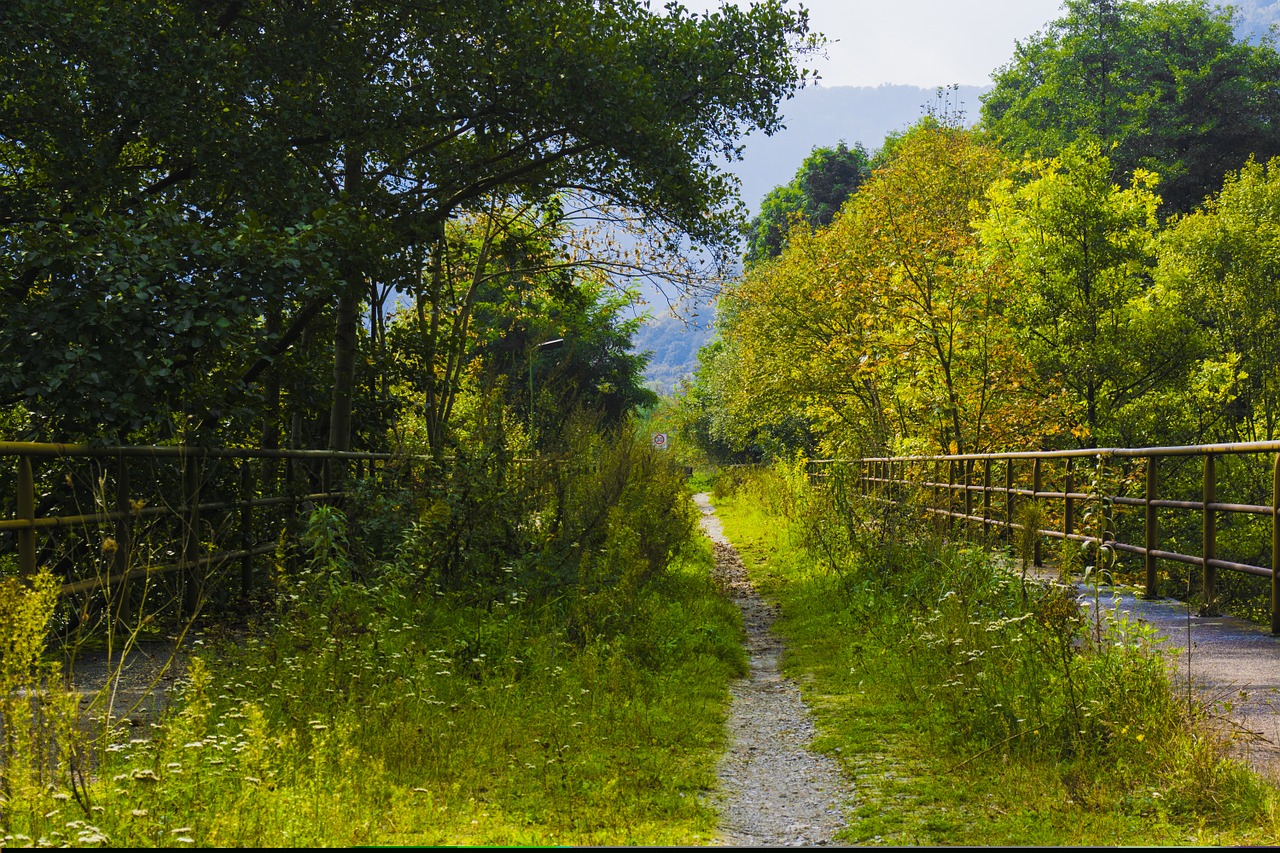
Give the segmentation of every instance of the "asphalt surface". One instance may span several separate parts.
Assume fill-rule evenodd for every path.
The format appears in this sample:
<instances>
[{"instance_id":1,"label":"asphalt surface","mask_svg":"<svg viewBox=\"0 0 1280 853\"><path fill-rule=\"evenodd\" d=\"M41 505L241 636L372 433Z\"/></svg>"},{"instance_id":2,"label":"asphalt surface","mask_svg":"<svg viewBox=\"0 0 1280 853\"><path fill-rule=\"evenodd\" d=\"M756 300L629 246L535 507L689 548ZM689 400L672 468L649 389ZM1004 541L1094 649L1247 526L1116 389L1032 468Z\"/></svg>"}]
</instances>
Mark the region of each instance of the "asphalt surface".
<instances>
[{"instance_id":1,"label":"asphalt surface","mask_svg":"<svg viewBox=\"0 0 1280 853\"><path fill-rule=\"evenodd\" d=\"M1268 628L1244 620L1226 616L1199 617L1182 602L1171 599L1143 599L1132 589L1102 586L1098 589L1096 606L1150 624L1164 640L1160 645L1169 650L1175 685L1200 702L1220 728L1234 734L1233 752L1274 780L1280 781L1280 639L1271 635ZM1093 588L1077 582L1076 587L1082 605L1091 610L1095 604Z\"/></svg>"}]
</instances>

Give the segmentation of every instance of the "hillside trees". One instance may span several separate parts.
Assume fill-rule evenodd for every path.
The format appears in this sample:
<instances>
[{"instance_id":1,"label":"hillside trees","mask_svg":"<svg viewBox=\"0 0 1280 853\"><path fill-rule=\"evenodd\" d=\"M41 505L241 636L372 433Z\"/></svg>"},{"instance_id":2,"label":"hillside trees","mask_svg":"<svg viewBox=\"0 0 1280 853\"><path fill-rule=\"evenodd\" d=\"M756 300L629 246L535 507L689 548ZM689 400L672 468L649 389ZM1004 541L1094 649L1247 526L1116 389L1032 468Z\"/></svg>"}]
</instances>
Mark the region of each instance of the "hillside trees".
<instances>
[{"instance_id":1,"label":"hillside trees","mask_svg":"<svg viewBox=\"0 0 1280 853\"><path fill-rule=\"evenodd\" d=\"M327 417L330 448L349 447L362 348L378 336L378 310L392 289L415 283L443 248L447 223L484 210L496 197L537 206L568 186L591 192L674 234L722 251L734 234L731 183L711 162L717 154L733 154L740 131L777 127L777 103L803 81L795 56L808 48L806 17L772 1L697 18L674 8L657 15L633 0L509 4L501 2L285 5L247 0L198 7L164 0L135 4L20 1L6 5L0 45L0 176L6 321L0 328L5 403L22 402L38 416L37 433L47 438L143 431L153 437L192 437L200 427L227 430L227 408L239 403L248 421L276 421L282 368L307 341L332 341L332 396ZM367 309L374 313L368 338L359 319ZM44 335L29 358L33 329Z\"/></svg>"},{"instance_id":2,"label":"hillside trees","mask_svg":"<svg viewBox=\"0 0 1280 853\"><path fill-rule=\"evenodd\" d=\"M1271 42L1254 45L1235 41L1230 13L1197 0L1146 3L1135 0L1067 0L1063 17L1018 46L1013 60L994 75L994 88L983 98L982 122L1014 156L1052 157L1076 140L1097 139L1109 155L1118 181L1140 167L1162 175L1162 195L1168 212L1188 212L1219 187L1224 172L1240 167L1251 154L1263 159L1280 153L1280 129L1274 118L1280 111L1280 58Z\"/></svg>"},{"instance_id":3,"label":"hillside trees","mask_svg":"<svg viewBox=\"0 0 1280 853\"><path fill-rule=\"evenodd\" d=\"M1221 192L1192 214L1176 222L1163 237L1156 279L1179 303L1186 315L1197 319L1207 339L1202 346L1205 356L1194 372L1184 403L1191 441L1224 438L1237 441L1272 440L1280 436L1280 158L1266 164L1250 161L1239 171L1228 174Z\"/></svg>"},{"instance_id":4,"label":"hillside trees","mask_svg":"<svg viewBox=\"0 0 1280 853\"><path fill-rule=\"evenodd\" d=\"M795 229L789 247L778 259L752 267L730 294L731 313L722 319L721 334L738 355L725 383L742 417L779 419L788 410L807 413L833 443L847 450L975 451L1052 428L1044 400L1032 392L1030 367L1017 350L1001 309L1011 296L1012 280L982 257L971 220L984 206L988 186L1008 169L1001 156L971 133L925 121L896 142L892 158L876 171L828 229Z\"/></svg>"},{"instance_id":5,"label":"hillside trees","mask_svg":"<svg viewBox=\"0 0 1280 853\"><path fill-rule=\"evenodd\" d=\"M656 396L641 386L645 357L628 352L640 320L621 317L633 294L617 290L594 262L574 258L559 239L567 228L557 205L537 207L495 208L481 215L448 223L446 240L433 250L432 264L406 294L413 298L413 308L398 313L391 322L387 342L403 404L423 420L429 448L439 455L445 448L459 395L479 384L493 387L503 380L502 396L527 426L540 421L539 433L556 424L564 413L580 407L600 412L603 426L614 426L635 406L656 401ZM540 348L549 338L564 342L552 354L542 355Z\"/></svg>"}]
</instances>

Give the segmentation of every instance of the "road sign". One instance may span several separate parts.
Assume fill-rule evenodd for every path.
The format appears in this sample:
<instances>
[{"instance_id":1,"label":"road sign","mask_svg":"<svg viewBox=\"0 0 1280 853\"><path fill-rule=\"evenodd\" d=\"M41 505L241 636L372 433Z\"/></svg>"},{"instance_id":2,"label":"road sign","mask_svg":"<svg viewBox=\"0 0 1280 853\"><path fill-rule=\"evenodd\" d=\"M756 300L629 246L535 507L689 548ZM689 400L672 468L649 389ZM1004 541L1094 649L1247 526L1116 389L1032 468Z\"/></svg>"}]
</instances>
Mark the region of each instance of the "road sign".
<instances>
[{"instance_id":1,"label":"road sign","mask_svg":"<svg viewBox=\"0 0 1280 853\"><path fill-rule=\"evenodd\" d=\"M652 435L652 442L654 450L664 450L668 449L668 436L664 433L657 433Z\"/></svg>"}]
</instances>

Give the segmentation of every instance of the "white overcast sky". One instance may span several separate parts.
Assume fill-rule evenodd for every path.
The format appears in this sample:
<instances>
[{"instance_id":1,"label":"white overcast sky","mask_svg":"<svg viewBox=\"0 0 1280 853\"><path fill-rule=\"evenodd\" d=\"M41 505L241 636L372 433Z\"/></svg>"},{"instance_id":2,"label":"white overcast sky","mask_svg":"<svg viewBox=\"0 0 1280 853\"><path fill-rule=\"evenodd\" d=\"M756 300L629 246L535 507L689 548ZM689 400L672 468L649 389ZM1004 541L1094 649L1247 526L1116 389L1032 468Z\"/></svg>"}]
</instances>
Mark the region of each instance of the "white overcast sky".
<instances>
[{"instance_id":1,"label":"white overcast sky","mask_svg":"<svg viewBox=\"0 0 1280 853\"><path fill-rule=\"evenodd\" d=\"M1025 39L1061 15L1061 0L805 0L812 28L828 36L827 58L811 62L823 86L873 86L886 83L932 87L951 84L987 85L992 71L1012 59L1016 39ZM720 7L723 0L680 0L687 9L700 12ZM737 5L748 5L748 0L738 0Z\"/></svg>"}]
</instances>

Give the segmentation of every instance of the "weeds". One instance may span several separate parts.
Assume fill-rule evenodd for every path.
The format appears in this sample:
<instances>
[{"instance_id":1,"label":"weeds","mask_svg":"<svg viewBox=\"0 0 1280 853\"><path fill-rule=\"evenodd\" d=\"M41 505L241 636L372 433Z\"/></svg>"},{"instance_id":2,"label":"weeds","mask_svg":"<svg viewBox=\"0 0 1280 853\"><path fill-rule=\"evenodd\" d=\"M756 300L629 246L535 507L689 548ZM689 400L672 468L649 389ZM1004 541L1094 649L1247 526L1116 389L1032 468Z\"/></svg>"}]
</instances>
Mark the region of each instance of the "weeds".
<instances>
[{"instance_id":1,"label":"weeds","mask_svg":"<svg viewBox=\"0 0 1280 853\"><path fill-rule=\"evenodd\" d=\"M838 746L861 791L882 791L883 799L864 799L848 838L882 843L1067 844L1259 842L1274 838L1275 792L1226 756L1224 739L1209 732L1199 711L1176 701L1159 642L1150 629L1109 610L1090 624L1072 590L1024 581L981 548L942 544L924 521L896 518L893 538L881 538L865 509L858 514L870 528L817 539L811 528L849 529L850 517L831 517L832 501L798 492L789 500L810 514L787 522L764 509L754 494L801 487L784 472L759 474L767 483L744 486L718 509L757 581L783 602L779 628L790 638L790 667L803 671L828 749ZM866 768L886 763L915 768L914 776L887 785ZM1019 549L1028 557L1034 544L1024 539Z\"/></svg>"},{"instance_id":2,"label":"weeds","mask_svg":"<svg viewBox=\"0 0 1280 853\"><path fill-rule=\"evenodd\" d=\"M686 844L711 839L716 815L706 801L722 739L727 680L746 671L737 612L710 584L710 550L697 538L682 475L631 441L600 441L584 428L575 449L588 466L573 479L550 468L525 491L515 467L477 460L496 506L525 511L493 528L481 513L452 541L445 521L484 504L484 494L435 494L391 544L392 529L379 528L377 548L356 541L366 506L318 507L307 518L299 554L284 553L275 574L285 594L260 630L233 634L204 657L192 657L169 714L152 725L102 728L92 771L72 782L65 752L39 766L45 746L73 744L65 728L39 742L20 740L41 729L24 716L18 681L5 692L6 786L0 819L3 843L107 843L123 846L409 844ZM15 629L30 655L5 654L4 662L28 660L26 685L57 674L38 665L47 614L33 603L32 616Z\"/></svg>"}]
</instances>

